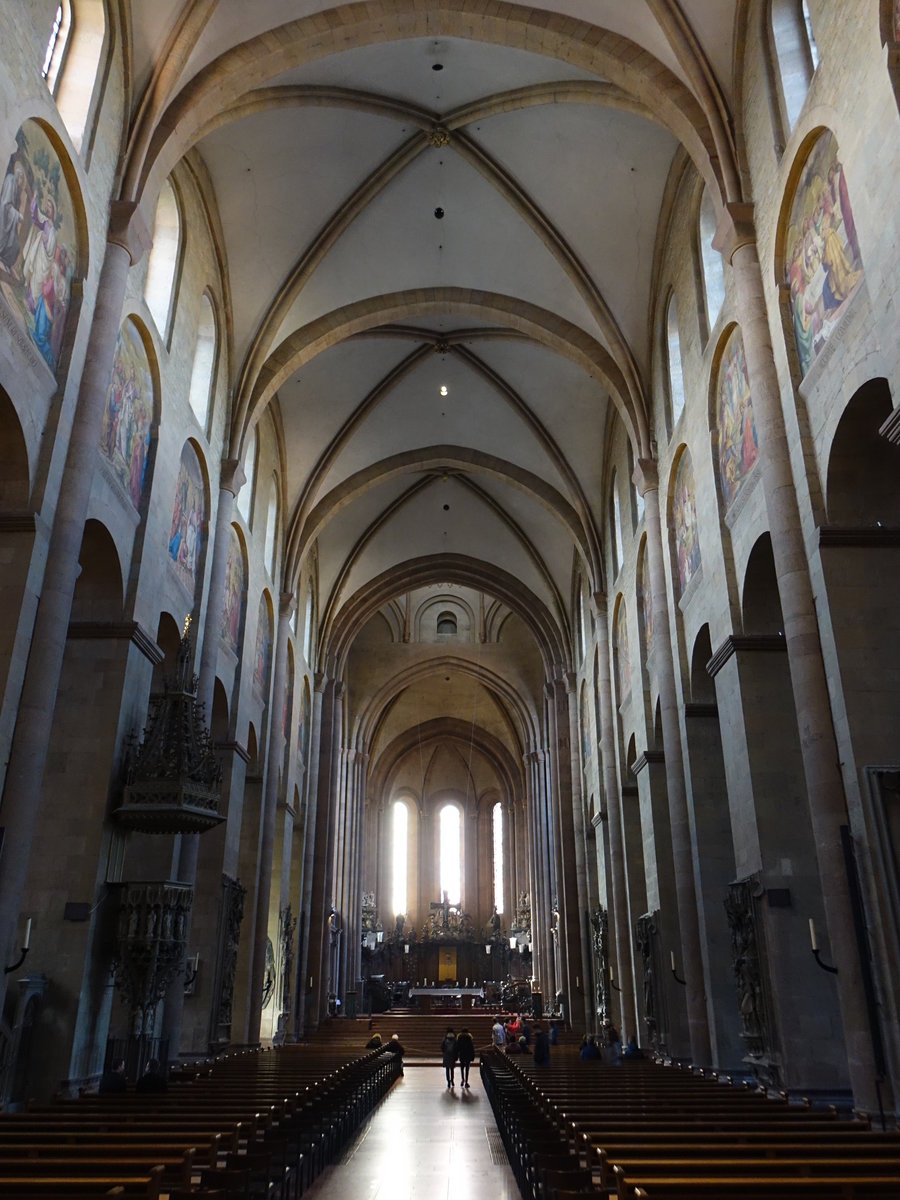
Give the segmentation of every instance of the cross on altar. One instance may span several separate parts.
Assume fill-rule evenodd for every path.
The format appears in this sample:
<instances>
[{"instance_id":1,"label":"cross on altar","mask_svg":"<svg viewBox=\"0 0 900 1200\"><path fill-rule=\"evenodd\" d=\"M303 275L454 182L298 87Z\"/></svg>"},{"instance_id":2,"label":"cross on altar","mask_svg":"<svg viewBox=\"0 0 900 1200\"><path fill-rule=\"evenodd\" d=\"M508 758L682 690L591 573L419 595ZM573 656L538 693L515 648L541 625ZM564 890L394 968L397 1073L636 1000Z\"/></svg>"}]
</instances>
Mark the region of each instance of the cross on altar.
<instances>
[{"instance_id":1,"label":"cross on altar","mask_svg":"<svg viewBox=\"0 0 900 1200\"><path fill-rule=\"evenodd\" d=\"M430 903L431 910L440 910L442 914L441 925L441 929L447 929L449 925L449 914L451 907L446 889L442 894L442 900Z\"/></svg>"}]
</instances>

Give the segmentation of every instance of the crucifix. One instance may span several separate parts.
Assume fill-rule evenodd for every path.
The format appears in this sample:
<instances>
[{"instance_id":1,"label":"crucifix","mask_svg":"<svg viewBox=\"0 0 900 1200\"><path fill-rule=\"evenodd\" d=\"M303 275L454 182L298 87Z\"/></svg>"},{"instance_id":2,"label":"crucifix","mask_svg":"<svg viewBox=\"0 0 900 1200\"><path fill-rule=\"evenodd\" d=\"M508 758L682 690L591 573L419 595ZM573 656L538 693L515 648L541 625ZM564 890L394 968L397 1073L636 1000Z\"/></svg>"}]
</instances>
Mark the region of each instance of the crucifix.
<instances>
[{"instance_id":1,"label":"crucifix","mask_svg":"<svg viewBox=\"0 0 900 1200\"><path fill-rule=\"evenodd\" d=\"M440 910L442 914L441 925L441 929L447 929L449 925L449 912L451 907L449 900L448 892L445 889L442 894L442 900L430 903L431 910Z\"/></svg>"}]
</instances>

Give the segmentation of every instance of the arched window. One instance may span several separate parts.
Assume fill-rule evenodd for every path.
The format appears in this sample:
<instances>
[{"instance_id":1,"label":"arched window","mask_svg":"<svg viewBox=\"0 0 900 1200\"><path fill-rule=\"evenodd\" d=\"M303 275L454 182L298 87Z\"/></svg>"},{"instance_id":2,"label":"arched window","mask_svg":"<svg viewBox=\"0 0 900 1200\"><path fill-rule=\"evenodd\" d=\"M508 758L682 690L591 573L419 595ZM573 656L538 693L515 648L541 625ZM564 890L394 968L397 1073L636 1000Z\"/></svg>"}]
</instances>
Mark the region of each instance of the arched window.
<instances>
[{"instance_id":1,"label":"arched window","mask_svg":"<svg viewBox=\"0 0 900 1200\"><path fill-rule=\"evenodd\" d=\"M167 180L162 187L157 205L153 233L153 243L149 258L144 293L146 302L162 339L167 340L181 236L181 221L175 193L171 183Z\"/></svg>"},{"instance_id":2,"label":"arched window","mask_svg":"<svg viewBox=\"0 0 900 1200\"><path fill-rule=\"evenodd\" d=\"M456 615L450 611L444 611L439 614L437 619L436 632L438 637L456 638L458 629Z\"/></svg>"},{"instance_id":3,"label":"arched window","mask_svg":"<svg viewBox=\"0 0 900 1200\"><path fill-rule=\"evenodd\" d=\"M725 281L722 255L712 247L717 225L715 208L708 189L704 189L700 210L699 225L699 235L706 307L709 328L712 329L721 311L725 296Z\"/></svg>"},{"instance_id":4,"label":"arched window","mask_svg":"<svg viewBox=\"0 0 900 1200\"><path fill-rule=\"evenodd\" d=\"M666 333L667 359L670 394L672 428L676 425L685 405L685 396L676 300L673 295L669 301L666 316Z\"/></svg>"},{"instance_id":5,"label":"arched window","mask_svg":"<svg viewBox=\"0 0 900 1200\"><path fill-rule=\"evenodd\" d=\"M101 74L100 69L106 35L105 0L77 0L74 13L71 0L63 0L56 7L41 72L56 102L61 116L76 149L82 150L97 82Z\"/></svg>"},{"instance_id":6,"label":"arched window","mask_svg":"<svg viewBox=\"0 0 900 1200\"><path fill-rule=\"evenodd\" d=\"M405 914L407 910L408 837L409 817L407 805L401 801L395 801L392 808L392 910L394 914Z\"/></svg>"},{"instance_id":7,"label":"arched window","mask_svg":"<svg viewBox=\"0 0 900 1200\"><path fill-rule=\"evenodd\" d=\"M71 28L71 4L67 1L57 5L49 36L41 69L41 74L52 94L55 90L56 83Z\"/></svg>"},{"instance_id":8,"label":"arched window","mask_svg":"<svg viewBox=\"0 0 900 1200\"><path fill-rule=\"evenodd\" d=\"M494 806L492 812L493 858L493 902L498 914L502 914L504 910L504 866L503 843L503 813L502 806L498 801Z\"/></svg>"},{"instance_id":9,"label":"arched window","mask_svg":"<svg viewBox=\"0 0 900 1200\"><path fill-rule=\"evenodd\" d=\"M613 471L611 490L611 526L616 574L622 569L624 562L624 549L622 528L620 498L618 488L617 473Z\"/></svg>"},{"instance_id":10,"label":"arched window","mask_svg":"<svg viewBox=\"0 0 900 1200\"><path fill-rule=\"evenodd\" d=\"M639 491L634 481L634 457L630 439L627 445L630 487L630 493L632 500L632 530L636 529L644 517L645 507L644 497Z\"/></svg>"},{"instance_id":11,"label":"arched window","mask_svg":"<svg viewBox=\"0 0 900 1200\"><path fill-rule=\"evenodd\" d=\"M265 561L270 577L274 580L277 554L277 541L276 537L278 521L278 485L277 478L273 476L268 508L265 541Z\"/></svg>"},{"instance_id":12,"label":"arched window","mask_svg":"<svg viewBox=\"0 0 900 1200\"><path fill-rule=\"evenodd\" d=\"M199 322L193 362L189 397L191 406L201 427L207 428L216 357L216 326L213 308L208 296L204 294L201 299Z\"/></svg>"},{"instance_id":13,"label":"arched window","mask_svg":"<svg viewBox=\"0 0 900 1200\"><path fill-rule=\"evenodd\" d=\"M455 805L447 804L439 812L439 841L440 887L442 895L446 893L449 904L458 905L461 899L461 830L460 811Z\"/></svg>"},{"instance_id":14,"label":"arched window","mask_svg":"<svg viewBox=\"0 0 900 1200\"><path fill-rule=\"evenodd\" d=\"M257 440L255 426L247 437L243 465L243 469L246 481L238 494L237 503L238 510L249 526L251 522L255 473Z\"/></svg>"},{"instance_id":15,"label":"arched window","mask_svg":"<svg viewBox=\"0 0 900 1200\"><path fill-rule=\"evenodd\" d=\"M818 64L818 50L813 33L809 7L806 0L772 0L770 15L772 44L777 63L786 133L793 129L805 101L813 74Z\"/></svg>"},{"instance_id":16,"label":"arched window","mask_svg":"<svg viewBox=\"0 0 900 1200\"><path fill-rule=\"evenodd\" d=\"M313 605L313 601L312 590L310 586L307 591L304 621L303 650L304 657L308 665L311 661L312 641Z\"/></svg>"}]
</instances>

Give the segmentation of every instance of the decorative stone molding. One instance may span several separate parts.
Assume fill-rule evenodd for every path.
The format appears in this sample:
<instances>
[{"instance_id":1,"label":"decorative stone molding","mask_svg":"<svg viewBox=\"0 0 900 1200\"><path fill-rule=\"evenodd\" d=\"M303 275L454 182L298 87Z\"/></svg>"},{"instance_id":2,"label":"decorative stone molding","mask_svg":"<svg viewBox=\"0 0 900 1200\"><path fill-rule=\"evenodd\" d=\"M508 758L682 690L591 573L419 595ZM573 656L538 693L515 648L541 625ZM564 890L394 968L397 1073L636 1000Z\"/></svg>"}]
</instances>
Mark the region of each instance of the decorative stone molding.
<instances>
[{"instance_id":1,"label":"decorative stone molding","mask_svg":"<svg viewBox=\"0 0 900 1200\"><path fill-rule=\"evenodd\" d=\"M749 1063L762 1083L769 1087L778 1088L781 1082L781 1073L774 1047L772 1011L766 974L765 931L760 909L764 889L757 877L752 876L731 884L725 897L725 908L731 935L732 964L737 988L742 1028L741 1037L747 1052L744 1061Z\"/></svg>"},{"instance_id":2,"label":"decorative stone molding","mask_svg":"<svg viewBox=\"0 0 900 1200\"><path fill-rule=\"evenodd\" d=\"M633 472L632 479L639 493L644 498L649 491L658 491L659 487L658 465L654 459L639 459Z\"/></svg>"},{"instance_id":3,"label":"decorative stone molding","mask_svg":"<svg viewBox=\"0 0 900 1200\"><path fill-rule=\"evenodd\" d=\"M846 527L824 526L818 530L820 548L849 547L872 549L885 548L895 548L900 546L900 527Z\"/></svg>"},{"instance_id":4,"label":"decorative stone molding","mask_svg":"<svg viewBox=\"0 0 900 1200\"><path fill-rule=\"evenodd\" d=\"M153 1033L153 1010L178 972L183 969L186 945L186 935L193 899L193 888L185 883L167 882L121 883L115 963L115 984L134 1015L139 1018L141 1035L148 1036Z\"/></svg>"},{"instance_id":5,"label":"decorative stone molding","mask_svg":"<svg viewBox=\"0 0 900 1200\"><path fill-rule=\"evenodd\" d=\"M71 622L68 627L67 637L72 640L126 640L132 642L151 663L155 666L162 662L165 656L164 652L148 632L137 621L131 622Z\"/></svg>"},{"instance_id":6,"label":"decorative stone molding","mask_svg":"<svg viewBox=\"0 0 900 1200\"><path fill-rule=\"evenodd\" d=\"M786 652L786 643L782 634L765 634L763 635L730 635L715 652L706 666L707 673L714 678L732 656L740 652Z\"/></svg>"},{"instance_id":7,"label":"decorative stone molding","mask_svg":"<svg viewBox=\"0 0 900 1200\"><path fill-rule=\"evenodd\" d=\"M648 750L643 752L635 761L631 766L631 772L636 776L646 767L653 763L665 763L665 753L661 750Z\"/></svg>"}]
</instances>

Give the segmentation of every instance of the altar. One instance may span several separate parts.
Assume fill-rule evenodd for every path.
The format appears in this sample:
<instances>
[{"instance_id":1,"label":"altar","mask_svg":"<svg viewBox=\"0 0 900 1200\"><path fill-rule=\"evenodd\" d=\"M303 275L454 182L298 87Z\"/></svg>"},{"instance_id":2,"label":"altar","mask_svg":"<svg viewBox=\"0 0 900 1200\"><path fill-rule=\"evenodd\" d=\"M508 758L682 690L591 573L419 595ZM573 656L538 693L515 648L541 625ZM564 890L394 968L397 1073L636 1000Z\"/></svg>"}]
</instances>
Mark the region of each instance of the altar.
<instances>
[{"instance_id":1,"label":"altar","mask_svg":"<svg viewBox=\"0 0 900 1200\"><path fill-rule=\"evenodd\" d=\"M409 988L408 994L411 1001L415 1001L417 1006L421 1012L426 1013L431 1012L433 1007L442 1007L441 1001L460 1000L460 1008L464 1011L471 1011L476 998L484 1000L484 988L463 986L425 987L416 986Z\"/></svg>"}]
</instances>

